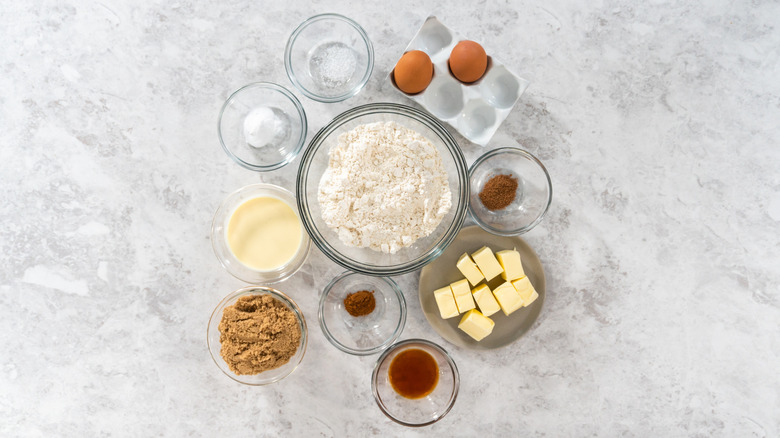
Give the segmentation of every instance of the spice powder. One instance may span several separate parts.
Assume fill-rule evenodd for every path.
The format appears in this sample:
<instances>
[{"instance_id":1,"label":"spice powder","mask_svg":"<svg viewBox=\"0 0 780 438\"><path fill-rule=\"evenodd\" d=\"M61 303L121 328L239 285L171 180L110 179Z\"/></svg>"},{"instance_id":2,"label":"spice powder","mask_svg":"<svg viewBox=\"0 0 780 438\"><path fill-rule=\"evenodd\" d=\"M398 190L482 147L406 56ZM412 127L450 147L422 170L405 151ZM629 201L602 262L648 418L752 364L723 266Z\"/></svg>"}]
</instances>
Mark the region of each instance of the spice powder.
<instances>
[{"instance_id":1,"label":"spice powder","mask_svg":"<svg viewBox=\"0 0 780 438\"><path fill-rule=\"evenodd\" d=\"M376 304L374 295L374 291L361 290L361 291L348 294L344 301L344 306L348 313L354 317L363 316L367 315L373 312Z\"/></svg>"},{"instance_id":2,"label":"spice powder","mask_svg":"<svg viewBox=\"0 0 780 438\"><path fill-rule=\"evenodd\" d=\"M487 181L479 195L479 197L485 207L490 211L503 209L510 205L515 199L518 186L518 182L517 178L507 174L508 175L495 175Z\"/></svg>"}]
</instances>

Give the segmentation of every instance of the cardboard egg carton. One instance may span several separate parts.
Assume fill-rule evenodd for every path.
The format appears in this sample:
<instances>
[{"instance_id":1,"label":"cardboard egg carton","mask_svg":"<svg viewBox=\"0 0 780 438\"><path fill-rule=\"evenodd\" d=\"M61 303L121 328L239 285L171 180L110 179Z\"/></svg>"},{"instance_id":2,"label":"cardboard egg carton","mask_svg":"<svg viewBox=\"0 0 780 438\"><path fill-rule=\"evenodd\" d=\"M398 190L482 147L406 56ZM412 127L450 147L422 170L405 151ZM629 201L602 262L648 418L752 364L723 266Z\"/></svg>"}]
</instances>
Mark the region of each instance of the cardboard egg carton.
<instances>
[{"instance_id":1,"label":"cardboard egg carton","mask_svg":"<svg viewBox=\"0 0 780 438\"><path fill-rule=\"evenodd\" d=\"M451 51L462 38L443 24L434 16L429 16L404 51L421 50L431 58L434 68L432 81L426 89L419 93L411 95L403 92L397 86L394 79L394 70L389 74L389 79L395 89L416 102L440 120L448 124L470 141L483 146L487 144L530 83L515 74L488 53L488 64L485 74L476 82L465 84L457 80L450 71L448 61Z\"/></svg>"}]
</instances>

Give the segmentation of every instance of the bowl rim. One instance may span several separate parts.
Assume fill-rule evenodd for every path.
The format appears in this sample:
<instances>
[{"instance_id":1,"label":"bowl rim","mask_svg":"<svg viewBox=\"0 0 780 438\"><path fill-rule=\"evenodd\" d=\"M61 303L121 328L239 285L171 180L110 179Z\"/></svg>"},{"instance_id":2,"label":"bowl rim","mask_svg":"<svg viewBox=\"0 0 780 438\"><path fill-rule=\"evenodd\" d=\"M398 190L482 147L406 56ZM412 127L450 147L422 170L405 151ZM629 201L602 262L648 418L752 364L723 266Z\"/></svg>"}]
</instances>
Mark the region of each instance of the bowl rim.
<instances>
[{"instance_id":1,"label":"bowl rim","mask_svg":"<svg viewBox=\"0 0 780 438\"><path fill-rule=\"evenodd\" d=\"M284 63L287 76L295 87L306 96L316 101L327 103L331 103L340 102L356 95L367 83L373 71L374 63L374 52L373 45L366 32L357 22L343 15L334 13L324 13L315 15L305 20L294 29L287 41L284 54ZM330 97L320 95L309 90L302 85L298 80L293 70L291 57L293 47L299 35L310 25L316 22L330 19L340 21L350 25L362 38L366 46L368 58L366 70L363 77L357 85L352 89L340 95Z\"/></svg>"},{"instance_id":2,"label":"bowl rim","mask_svg":"<svg viewBox=\"0 0 780 438\"><path fill-rule=\"evenodd\" d=\"M297 98L290 90L283 86L273 82L258 81L249 83L239 88L230 94L223 104L218 115L217 126L217 132L220 144L225 152L234 162L247 169L260 172L265 172L278 169L292 162L300 153L305 143L308 128L307 117L304 109L301 103ZM222 122L225 111L228 107L239 94L250 88L259 88L272 90L277 92L289 99L289 100L297 110L301 126L299 137L294 148L288 156L279 162L266 165L258 165L245 161L234 154L224 141L222 133Z\"/></svg>"},{"instance_id":3,"label":"bowl rim","mask_svg":"<svg viewBox=\"0 0 780 438\"><path fill-rule=\"evenodd\" d=\"M444 126L430 114L407 105L383 102L362 105L342 112L317 132L302 155L296 180L296 200L302 222L312 241L326 256L339 265L347 269L371 276L392 276L406 274L420 269L440 255L453 241L464 223L467 213L470 194L470 180L465 158L459 144ZM307 178L311 161L325 139L343 124L356 118L368 115L386 113L409 117L425 125L438 135L450 153L458 170L458 178L462 185L457 202L453 202L454 206L463 206L455 214L452 222L444 233L438 245L433 247L423 254L410 262L388 266L369 265L357 262L341 254L325 241L314 225L309 211L304 202L307 198L305 188L305 182Z\"/></svg>"},{"instance_id":4,"label":"bowl rim","mask_svg":"<svg viewBox=\"0 0 780 438\"><path fill-rule=\"evenodd\" d=\"M529 152L523 149L515 147L504 147L489 151L480 156L469 168L469 183L477 168L488 159L500 154L505 153L520 155L534 163L542 170L546 178L548 190L547 200L544 208L534 221L522 227L512 230L502 230L491 226L483 221L474 212L470 201L468 208L469 215L474 221L479 226L487 232L501 236L516 236L521 235L529 231L539 224L547 213L552 202L553 192L553 187L549 173L543 163L535 156Z\"/></svg>"},{"instance_id":5,"label":"bowl rim","mask_svg":"<svg viewBox=\"0 0 780 438\"><path fill-rule=\"evenodd\" d=\"M319 300L318 315L319 323L322 331L327 340L338 349L346 353L358 356L366 356L374 354L384 350L391 346L401 335L405 327L407 316L407 307L405 298L400 288L396 282L388 277L369 276L361 273L348 270L340 274L333 279L324 288ZM331 333L326 324L324 316L324 308L327 297L335 285L342 280L352 276L361 276L384 281L395 292L400 308L400 314L397 326L391 336L382 343L374 347L366 349L361 349L351 348L339 342Z\"/></svg>"},{"instance_id":6,"label":"bowl rim","mask_svg":"<svg viewBox=\"0 0 780 438\"><path fill-rule=\"evenodd\" d=\"M206 333L206 338L207 346L210 356L219 369L226 375L235 381L244 384L252 386L262 386L278 382L293 373L300 365L306 353L308 341L308 330L304 314L295 301L290 297L284 293L278 290L267 286L254 285L241 288L232 292L222 299L213 310L208 323ZM220 310L224 309L230 302L235 300L242 296L251 294L258 295L268 294L286 304L292 311L299 323L301 330L301 341L298 348L301 352L298 362L294 364L286 374L282 374L268 381L262 382L251 382L243 381L241 377L233 373L228 369L224 369L219 363L212 350L209 335L212 325L212 321ZM256 291L261 291L261 293L252 293Z\"/></svg>"},{"instance_id":7,"label":"bowl rim","mask_svg":"<svg viewBox=\"0 0 780 438\"><path fill-rule=\"evenodd\" d=\"M372 374L371 387L374 398L381 411L390 419L399 424L409 427L421 427L430 425L437 422L446 416L450 411L454 405L459 392L460 380L459 372L456 364L452 357L444 348L439 345L427 340L419 338L413 338L400 341L392 345L385 350L376 361ZM437 417L433 420L422 423L409 423L396 418L390 413L386 409L382 402L376 385L379 369L382 364L392 352L409 344L422 344L438 351L444 356L453 373L453 391L450 397L447 408Z\"/></svg>"},{"instance_id":8,"label":"bowl rim","mask_svg":"<svg viewBox=\"0 0 780 438\"><path fill-rule=\"evenodd\" d=\"M210 236L213 251L219 263L230 275L239 280L257 286L264 284L274 284L284 281L299 271L307 261L311 251L311 239L307 231L303 233L301 244L302 251L295 254L291 261L300 256L300 262L293 270L285 271L290 265L285 265L270 271L258 271L248 267L239 260L233 256L234 261L240 266L242 271L250 272L260 276L274 273L278 275L261 278L251 278L227 263L218 246L216 229L218 225L217 220L221 213L226 209L228 201L243 192L255 191L261 189L280 192L284 195L292 198L296 206L291 205L285 200L281 200L291 207L294 212L298 211L295 196L292 192L278 185L262 182L245 185L227 195L218 206L213 215ZM298 212L298 219L303 223Z\"/></svg>"}]
</instances>

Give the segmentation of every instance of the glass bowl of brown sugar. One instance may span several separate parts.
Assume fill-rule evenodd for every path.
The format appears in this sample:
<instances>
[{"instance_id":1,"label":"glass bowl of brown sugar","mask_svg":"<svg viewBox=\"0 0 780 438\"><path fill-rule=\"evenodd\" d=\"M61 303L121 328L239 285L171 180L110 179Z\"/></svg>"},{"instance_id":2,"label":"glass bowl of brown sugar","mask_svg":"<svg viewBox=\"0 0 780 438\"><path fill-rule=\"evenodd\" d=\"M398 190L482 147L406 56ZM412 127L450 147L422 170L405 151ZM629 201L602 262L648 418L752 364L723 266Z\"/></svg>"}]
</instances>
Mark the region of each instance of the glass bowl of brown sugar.
<instances>
[{"instance_id":1,"label":"glass bowl of brown sugar","mask_svg":"<svg viewBox=\"0 0 780 438\"><path fill-rule=\"evenodd\" d=\"M405 326L407 309L403 294L398 286L392 279L385 277L378 277L347 271L334 278L325 288L320 298L318 315L320 326L326 338L340 350L353 355L370 355L384 350L399 338Z\"/></svg>"},{"instance_id":2,"label":"glass bowl of brown sugar","mask_svg":"<svg viewBox=\"0 0 780 438\"><path fill-rule=\"evenodd\" d=\"M286 377L296 369L302 360L306 350L308 333L306 323L302 312L298 306L290 297L278 290L261 286L250 286L235 291L227 296L217 305L210 318L207 330L207 344L212 358L221 371L234 380L243 384L259 386L274 383Z\"/></svg>"},{"instance_id":3,"label":"glass bowl of brown sugar","mask_svg":"<svg viewBox=\"0 0 780 438\"><path fill-rule=\"evenodd\" d=\"M478 226L493 234L505 236L519 235L528 232L542 220L552 202L552 185L550 177L542 162L530 153L518 148L507 147L489 151L477 159L469 170L470 188L469 213Z\"/></svg>"}]
</instances>

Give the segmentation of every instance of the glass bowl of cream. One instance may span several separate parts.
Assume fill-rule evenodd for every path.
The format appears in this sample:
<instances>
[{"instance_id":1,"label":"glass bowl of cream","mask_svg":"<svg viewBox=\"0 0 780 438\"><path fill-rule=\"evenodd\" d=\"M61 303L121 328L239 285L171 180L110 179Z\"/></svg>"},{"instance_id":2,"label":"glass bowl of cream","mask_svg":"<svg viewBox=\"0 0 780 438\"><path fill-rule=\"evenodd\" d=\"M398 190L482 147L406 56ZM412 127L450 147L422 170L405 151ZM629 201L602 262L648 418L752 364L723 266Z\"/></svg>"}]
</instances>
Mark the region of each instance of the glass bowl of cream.
<instances>
[{"instance_id":1,"label":"glass bowl of cream","mask_svg":"<svg viewBox=\"0 0 780 438\"><path fill-rule=\"evenodd\" d=\"M242 87L230 95L221 108L218 120L218 136L222 147L229 157L244 168L256 171L271 171L282 167L294 160L301 150L307 133L307 120L305 112L299 100L286 88L274 83L266 82L255 82Z\"/></svg>"},{"instance_id":2,"label":"glass bowl of cream","mask_svg":"<svg viewBox=\"0 0 780 438\"><path fill-rule=\"evenodd\" d=\"M298 214L294 195L284 188L270 184L260 183L246 186L228 195L217 210L212 223L211 237L213 249L218 260L229 273L240 280L253 284L270 284L282 281L294 274L304 263L309 253L311 241L302 224Z\"/></svg>"}]
</instances>

